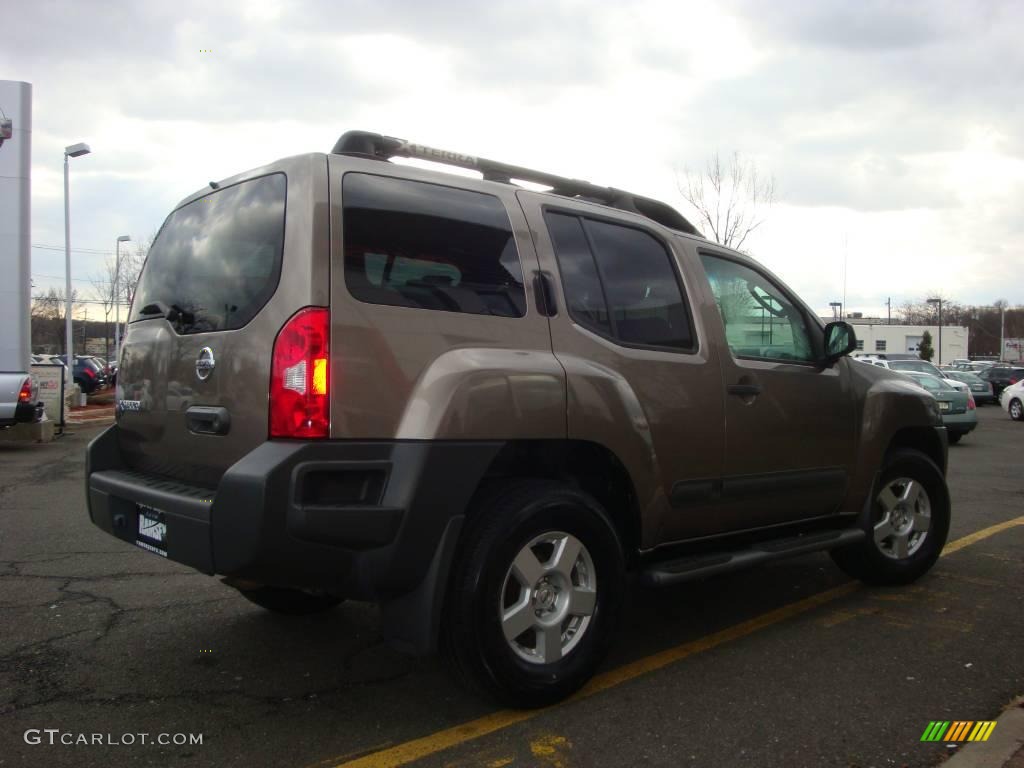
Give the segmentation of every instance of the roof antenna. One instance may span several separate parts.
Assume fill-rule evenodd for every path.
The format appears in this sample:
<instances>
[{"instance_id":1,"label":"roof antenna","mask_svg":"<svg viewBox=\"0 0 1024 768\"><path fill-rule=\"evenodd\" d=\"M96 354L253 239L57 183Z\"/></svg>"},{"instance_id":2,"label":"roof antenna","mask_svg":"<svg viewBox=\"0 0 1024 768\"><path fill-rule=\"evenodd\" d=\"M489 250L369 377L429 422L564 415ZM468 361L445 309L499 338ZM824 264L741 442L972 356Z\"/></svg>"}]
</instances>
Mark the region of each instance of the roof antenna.
<instances>
[{"instance_id":1,"label":"roof antenna","mask_svg":"<svg viewBox=\"0 0 1024 768\"><path fill-rule=\"evenodd\" d=\"M210 187L215 190L219 189L220 185L216 182L214 181L210 181L209 184Z\"/></svg>"}]
</instances>

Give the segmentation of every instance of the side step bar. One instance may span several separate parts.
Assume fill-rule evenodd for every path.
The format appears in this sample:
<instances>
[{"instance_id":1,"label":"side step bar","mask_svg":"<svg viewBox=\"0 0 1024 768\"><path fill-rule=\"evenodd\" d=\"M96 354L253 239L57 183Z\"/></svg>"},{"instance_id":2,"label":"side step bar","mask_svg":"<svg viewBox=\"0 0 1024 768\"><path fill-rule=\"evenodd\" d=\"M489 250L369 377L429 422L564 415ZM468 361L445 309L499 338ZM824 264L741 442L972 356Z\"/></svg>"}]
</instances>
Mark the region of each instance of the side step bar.
<instances>
[{"instance_id":1,"label":"side step bar","mask_svg":"<svg viewBox=\"0 0 1024 768\"><path fill-rule=\"evenodd\" d=\"M806 553L826 550L862 541L866 536L862 529L852 528L841 530L816 533L765 541L748 548L736 551L694 555L653 564L643 571L641 578L648 586L668 586L687 581L745 568L771 561Z\"/></svg>"}]
</instances>

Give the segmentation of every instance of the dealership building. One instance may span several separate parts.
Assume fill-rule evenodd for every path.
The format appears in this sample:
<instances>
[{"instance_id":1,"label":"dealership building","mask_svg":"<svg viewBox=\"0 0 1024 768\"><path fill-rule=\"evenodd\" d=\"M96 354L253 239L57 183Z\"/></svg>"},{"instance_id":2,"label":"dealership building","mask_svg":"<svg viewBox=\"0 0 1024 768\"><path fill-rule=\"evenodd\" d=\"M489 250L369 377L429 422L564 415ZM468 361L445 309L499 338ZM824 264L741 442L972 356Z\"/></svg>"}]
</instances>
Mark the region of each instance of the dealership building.
<instances>
[{"instance_id":1,"label":"dealership building","mask_svg":"<svg viewBox=\"0 0 1024 768\"><path fill-rule=\"evenodd\" d=\"M872 318L858 317L856 313L852 313L845 318L854 328L857 340L857 354L917 353L925 330L930 333L935 354L931 360L935 363L948 363L955 359L968 359L968 328L960 326L942 326L941 331L941 356L939 351L940 341L939 327L935 325L914 325L890 324L886 318ZM833 318L823 317L824 322L830 322Z\"/></svg>"}]
</instances>

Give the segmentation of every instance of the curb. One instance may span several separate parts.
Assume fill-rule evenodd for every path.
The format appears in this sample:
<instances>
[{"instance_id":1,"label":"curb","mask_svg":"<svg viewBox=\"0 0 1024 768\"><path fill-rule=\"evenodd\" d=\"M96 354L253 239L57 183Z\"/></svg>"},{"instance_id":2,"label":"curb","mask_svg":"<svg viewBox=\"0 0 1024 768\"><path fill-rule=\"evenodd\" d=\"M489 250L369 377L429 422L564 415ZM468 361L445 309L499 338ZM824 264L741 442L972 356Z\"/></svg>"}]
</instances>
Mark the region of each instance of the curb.
<instances>
[{"instance_id":1,"label":"curb","mask_svg":"<svg viewBox=\"0 0 1024 768\"><path fill-rule=\"evenodd\" d=\"M1024 749L1024 696L1016 699L1000 716L989 740L985 742L977 742L969 744L943 764L943 768L1003 768L1020 750Z\"/></svg>"}]
</instances>

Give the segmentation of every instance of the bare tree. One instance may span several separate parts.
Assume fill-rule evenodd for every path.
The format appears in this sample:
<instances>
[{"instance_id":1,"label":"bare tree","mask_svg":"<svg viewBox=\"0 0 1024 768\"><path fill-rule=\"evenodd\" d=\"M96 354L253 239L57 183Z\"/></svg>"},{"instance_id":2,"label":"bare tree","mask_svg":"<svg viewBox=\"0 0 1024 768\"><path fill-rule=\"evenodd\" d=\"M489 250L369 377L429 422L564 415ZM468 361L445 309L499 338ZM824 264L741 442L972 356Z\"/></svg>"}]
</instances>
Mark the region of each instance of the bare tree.
<instances>
[{"instance_id":1,"label":"bare tree","mask_svg":"<svg viewBox=\"0 0 1024 768\"><path fill-rule=\"evenodd\" d=\"M51 287L46 294L39 294L33 297L30 313L31 317L31 341L33 350L54 353L64 353L66 340L64 319L66 306L64 290ZM77 289L72 289L72 303L78 300Z\"/></svg>"},{"instance_id":2,"label":"bare tree","mask_svg":"<svg viewBox=\"0 0 1024 768\"><path fill-rule=\"evenodd\" d=\"M717 152L708 160L705 170L696 173L684 168L682 179L676 179L679 191L695 212L702 229L708 230L715 241L738 250L742 248L749 235L763 223L766 210L774 202L775 186L774 175L764 179L754 161L745 161L737 151L725 167Z\"/></svg>"},{"instance_id":3,"label":"bare tree","mask_svg":"<svg viewBox=\"0 0 1024 768\"><path fill-rule=\"evenodd\" d=\"M125 249L121 256L120 271L120 289L122 304L126 307L131 304L147 256L156 238L156 232L134 242L134 249Z\"/></svg>"}]
</instances>

